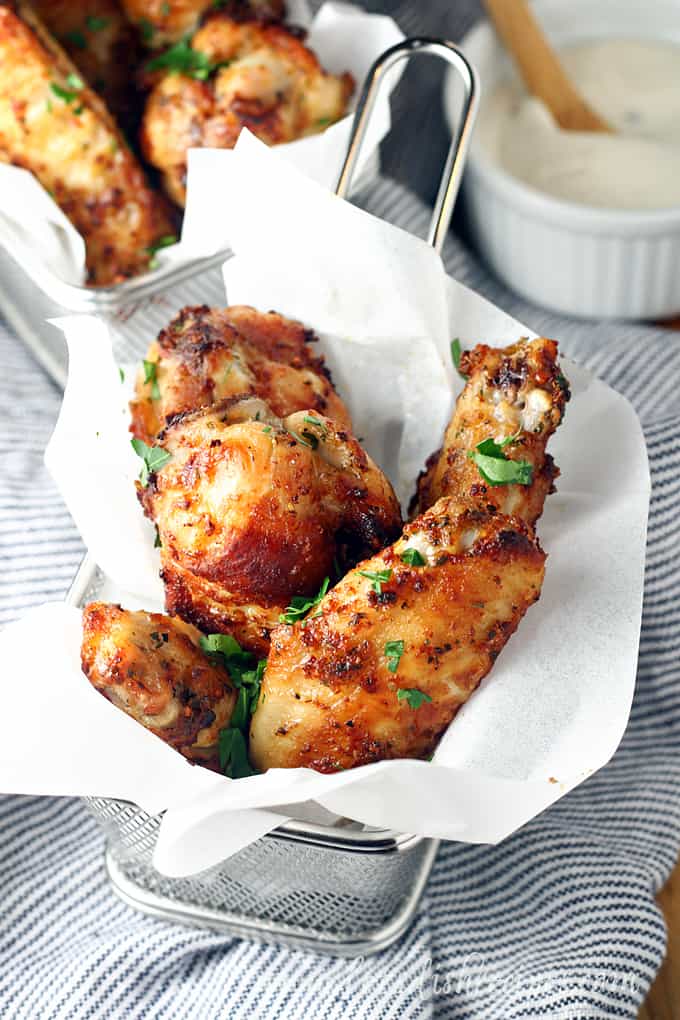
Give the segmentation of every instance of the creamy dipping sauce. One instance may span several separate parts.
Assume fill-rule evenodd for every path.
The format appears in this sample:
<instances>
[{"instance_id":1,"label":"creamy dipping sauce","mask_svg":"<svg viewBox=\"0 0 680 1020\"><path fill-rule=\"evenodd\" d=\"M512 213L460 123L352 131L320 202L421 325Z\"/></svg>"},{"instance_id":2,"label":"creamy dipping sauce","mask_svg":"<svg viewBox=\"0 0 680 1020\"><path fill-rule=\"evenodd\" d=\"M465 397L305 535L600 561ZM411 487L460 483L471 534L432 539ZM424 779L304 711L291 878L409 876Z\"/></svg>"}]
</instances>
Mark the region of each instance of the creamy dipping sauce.
<instances>
[{"instance_id":1,"label":"creamy dipping sauce","mask_svg":"<svg viewBox=\"0 0 680 1020\"><path fill-rule=\"evenodd\" d=\"M503 82L482 102L475 141L495 163L512 175L539 191L558 198L592 206L634 210L648 210L680 205L680 45L615 39L574 45L560 50L560 57L570 77L588 103L612 125L617 134L570 132L558 128L546 107L528 94L519 80Z\"/></svg>"}]
</instances>

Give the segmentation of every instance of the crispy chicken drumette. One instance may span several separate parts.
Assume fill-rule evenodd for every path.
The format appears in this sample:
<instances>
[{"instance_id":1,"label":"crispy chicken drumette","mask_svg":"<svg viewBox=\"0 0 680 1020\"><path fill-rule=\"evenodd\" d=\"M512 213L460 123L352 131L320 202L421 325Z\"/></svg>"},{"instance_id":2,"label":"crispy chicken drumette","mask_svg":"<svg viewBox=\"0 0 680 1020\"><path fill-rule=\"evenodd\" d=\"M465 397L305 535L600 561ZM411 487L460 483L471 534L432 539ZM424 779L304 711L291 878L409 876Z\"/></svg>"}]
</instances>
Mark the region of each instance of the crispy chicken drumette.
<instances>
[{"instance_id":1,"label":"crispy chicken drumette","mask_svg":"<svg viewBox=\"0 0 680 1020\"><path fill-rule=\"evenodd\" d=\"M126 131L137 130L136 116L142 103L134 87L134 70L141 58L135 30L125 16L117 0L33 0L32 5L49 30L64 48L90 86L105 100L107 106Z\"/></svg>"},{"instance_id":2,"label":"crispy chicken drumette","mask_svg":"<svg viewBox=\"0 0 680 1020\"><path fill-rule=\"evenodd\" d=\"M252 720L250 737L251 761L258 768L307 766L326 773L389 758L422 757L432 752L439 737L488 671L529 606L539 597L546 559L530 527L518 518L473 508L446 496L404 530L402 537L391 547L357 566L328 593L308 620L290 626L283 624L274 629L260 700Z\"/></svg>"},{"instance_id":3,"label":"crispy chicken drumette","mask_svg":"<svg viewBox=\"0 0 680 1020\"><path fill-rule=\"evenodd\" d=\"M45 29L28 4L0 5L0 160L31 170L85 239L89 282L100 285L116 283L148 269L150 248L162 237L171 235L174 229L164 199L150 189L143 171L99 97L92 92L63 51Z\"/></svg>"},{"instance_id":4,"label":"crispy chicken drumette","mask_svg":"<svg viewBox=\"0 0 680 1020\"><path fill-rule=\"evenodd\" d=\"M204 653L199 646L199 634L193 627L160 614L122 610L120 606L94 602L84 608L83 619L82 668L92 685L113 703L192 761L218 770L218 733L230 722L237 695L225 667Z\"/></svg>"},{"instance_id":5,"label":"crispy chicken drumette","mask_svg":"<svg viewBox=\"0 0 680 1020\"><path fill-rule=\"evenodd\" d=\"M281 20L285 14L285 0L222 0L218 3L213 0L122 0L122 6L129 20L138 26L145 45L155 49L180 41L186 36L194 33L203 17L217 6L235 18L255 18L263 20Z\"/></svg>"},{"instance_id":6,"label":"crispy chicken drumette","mask_svg":"<svg viewBox=\"0 0 680 1020\"><path fill-rule=\"evenodd\" d=\"M433 455L418 482L416 509L422 511L433 505L441 496L448 495L496 508L503 513L519 516L533 525L542 513L544 502L559 472L546 450L547 442L561 421L569 394L568 385L559 368L557 344L552 340L541 338L530 341L524 340L503 349L479 345L461 355L460 372L468 377L446 432L442 449ZM488 438L502 444L503 456L510 460L525 461L531 468L531 481L527 484L490 484L480 472L477 462L469 456Z\"/></svg>"},{"instance_id":7,"label":"crispy chicken drumette","mask_svg":"<svg viewBox=\"0 0 680 1020\"><path fill-rule=\"evenodd\" d=\"M314 334L300 323L271 312L261 313L247 306L232 306L223 310L200 306L183 309L161 333L149 350L136 382L136 395L131 403L132 429L135 436L150 444L171 417L180 413L205 407L234 396L253 395L264 399L274 414L283 417L297 410L311 408L331 418L339 428L351 428L349 414L334 389L322 358L313 354L310 344L315 340Z\"/></svg>"},{"instance_id":8,"label":"crispy chicken drumette","mask_svg":"<svg viewBox=\"0 0 680 1020\"><path fill-rule=\"evenodd\" d=\"M256 398L224 402L205 410L178 416L158 437L158 442L171 458L138 489L142 506L158 528L167 610L207 632L232 633L247 650L266 655L269 645L269 632L294 597L313 597L336 564L340 572L393 540L402 527L399 506L389 482L352 436L314 410L296 412L281 420L272 415L266 404Z\"/></svg>"},{"instance_id":9,"label":"crispy chicken drumette","mask_svg":"<svg viewBox=\"0 0 680 1020\"><path fill-rule=\"evenodd\" d=\"M184 54L179 62L171 52L148 63L146 68L164 70L148 97L141 133L142 148L148 161L161 172L167 193L178 204L184 206L188 149L198 147L233 148L243 126L271 146L317 133L344 115L355 85L350 74L337 76L324 72L316 57L295 34L283 26L255 21L239 22L219 12L209 18L191 40L193 70Z\"/></svg>"}]
</instances>

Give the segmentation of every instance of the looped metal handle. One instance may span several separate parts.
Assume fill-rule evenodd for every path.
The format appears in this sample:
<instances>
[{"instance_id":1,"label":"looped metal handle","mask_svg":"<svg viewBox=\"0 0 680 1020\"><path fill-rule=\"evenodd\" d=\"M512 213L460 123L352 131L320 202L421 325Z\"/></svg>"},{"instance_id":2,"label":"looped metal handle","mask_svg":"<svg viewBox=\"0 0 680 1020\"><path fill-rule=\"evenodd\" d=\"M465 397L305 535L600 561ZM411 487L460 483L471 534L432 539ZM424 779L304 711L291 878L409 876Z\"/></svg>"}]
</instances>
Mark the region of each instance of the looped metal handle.
<instances>
[{"instance_id":1,"label":"looped metal handle","mask_svg":"<svg viewBox=\"0 0 680 1020\"><path fill-rule=\"evenodd\" d=\"M449 225L460 184L464 165L479 102L479 87L476 72L461 51L451 42L435 38L416 37L407 39L385 51L373 64L366 79L356 109L353 127L344 164L338 179L336 194L343 198L347 197L370 118L380 89L388 72L397 64L410 59L412 55L424 53L439 56L456 70L463 84L464 96L462 115L451 142L434 207L427 239L437 252L441 251Z\"/></svg>"}]
</instances>

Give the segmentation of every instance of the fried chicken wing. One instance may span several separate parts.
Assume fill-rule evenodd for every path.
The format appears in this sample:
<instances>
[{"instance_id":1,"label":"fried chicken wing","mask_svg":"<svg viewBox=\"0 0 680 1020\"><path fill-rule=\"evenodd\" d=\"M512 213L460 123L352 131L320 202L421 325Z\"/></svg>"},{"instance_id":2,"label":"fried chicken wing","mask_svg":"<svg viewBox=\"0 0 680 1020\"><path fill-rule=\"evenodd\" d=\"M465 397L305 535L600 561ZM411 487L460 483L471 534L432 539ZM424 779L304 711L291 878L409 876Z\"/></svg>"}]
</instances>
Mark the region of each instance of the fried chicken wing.
<instances>
[{"instance_id":1,"label":"fried chicken wing","mask_svg":"<svg viewBox=\"0 0 680 1020\"><path fill-rule=\"evenodd\" d=\"M179 416L158 436L158 442L171 458L137 490L145 511L158 527L167 610L208 632L232 633L244 648L265 655L269 645L269 632L294 596L313 597L337 560L341 570L393 540L401 529L400 509L390 484L353 437L313 409L277 419L262 401L250 397Z\"/></svg>"},{"instance_id":2,"label":"fried chicken wing","mask_svg":"<svg viewBox=\"0 0 680 1020\"><path fill-rule=\"evenodd\" d=\"M314 615L301 623L276 626L271 637L271 650L250 732L251 761L258 768L307 766L325 773L391 758L427 756L462 704L470 697L541 590L545 557L529 527L521 520L459 504L454 498L446 497L405 529L401 538L390 548L356 567L321 601Z\"/></svg>"},{"instance_id":3,"label":"fried chicken wing","mask_svg":"<svg viewBox=\"0 0 680 1020\"><path fill-rule=\"evenodd\" d=\"M101 285L115 283L145 270L149 262L148 248L161 237L174 231L163 199L150 190L142 170L100 99L85 85L74 67L26 4L0 4L0 160L31 170L83 236L86 242L89 283Z\"/></svg>"},{"instance_id":4,"label":"fried chicken wing","mask_svg":"<svg viewBox=\"0 0 680 1020\"><path fill-rule=\"evenodd\" d=\"M233 148L244 126L271 146L317 133L344 115L355 84L350 74L337 76L324 72L316 57L297 36L283 26L252 21L238 22L221 12L210 17L191 40L195 69L187 69L187 55L184 51L180 62L174 60L172 53L147 64L150 71L165 59L170 69L155 84L147 100L141 135L142 150L150 163L161 171L167 193L179 206L185 203L187 149L194 147Z\"/></svg>"},{"instance_id":5,"label":"fried chicken wing","mask_svg":"<svg viewBox=\"0 0 680 1020\"><path fill-rule=\"evenodd\" d=\"M348 411L334 390L322 358L313 356L310 344L316 338L303 325L272 312L262 313L244 305L219 309L202 306L183 309L161 333L151 346L137 378L135 399L131 403L132 433L149 444L170 418L179 413L208 406L230 397L252 395L264 399L275 416L284 417L294 411L312 408L332 419L338 428L351 428Z\"/></svg>"},{"instance_id":6,"label":"fried chicken wing","mask_svg":"<svg viewBox=\"0 0 680 1020\"><path fill-rule=\"evenodd\" d=\"M203 16L217 6L234 18L256 18L262 20L281 20L285 14L284 0L225 0L217 5L214 0L122 0L122 5L130 21L139 26L144 43L149 47L158 48L176 42L195 32Z\"/></svg>"},{"instance_id":7,"label":"fried chicken wing","mask_svg":"<svg viewBox=\"0 0 680 1020\"><path fill-rule=\"evenodd\" d=\"M433 505L441 496L452 495L462 499L470 498L479 503L522 518L533 526L541 514L546 496L552 491L559 472L546 449L548 440L562 420L569 393L568 385L559 368L557 343L552 340L540 338L532 341L524 340L503 349L480 345L461 355L460 370L468 378L446 432L442 449L432 456L418 482L416 507L421 511ZM507 459L527 462L532 468L530 484L488 484L471 455L479 443L490 438L504 444L502 453Z\"/></svg>"},{"instance_id":8,"label":"fried chicken wing","mask_svg":"<svg viewBox=\"0 0 680 1020\"><path fill-rule=\"evenodd\" d=\"M193 627L160 614L127 611L116 605L94 602L85 607L83 614L82 668L90 683L110 701L192 761L219 770L218 732L229 723L237 699L226 668L202 651L198 643L200 635Z\"/></svg>"},{"instance_id":9,"label":"fried chicken wing","mask_svg":"<svg viewBox=\"0 0 680 1020\"><path fill-rule=\"evenodd\" d=\"M47 28L63 47L78 69L94 90L104 98L108 108L127 130L135 129L136 92L134 87L135 69L139 64L140 54L136 32L125 16L117 0L33 0L32 4Z\"/></svg>"}]
</instances>

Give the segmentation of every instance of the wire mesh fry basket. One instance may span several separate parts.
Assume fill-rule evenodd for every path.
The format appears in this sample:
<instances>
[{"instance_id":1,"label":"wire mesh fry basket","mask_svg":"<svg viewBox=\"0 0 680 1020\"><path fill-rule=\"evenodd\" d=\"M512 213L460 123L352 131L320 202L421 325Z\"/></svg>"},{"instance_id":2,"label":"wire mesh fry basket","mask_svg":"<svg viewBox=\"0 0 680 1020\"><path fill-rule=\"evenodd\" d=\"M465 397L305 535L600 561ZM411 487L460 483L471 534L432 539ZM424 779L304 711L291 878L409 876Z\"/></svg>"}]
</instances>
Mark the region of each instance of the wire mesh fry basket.
<instances>
[{"instance_id":1,"label":"wire mesh fry basket","mask_svg":"<svg viewBox=\"0 0 680 1020\"><path fill-rule=\"evenodd\" d=\"M131 803L103 798L89 798L86 803L103 828L107 839L106 865L113 888L124 901L147 914L224 933L339 956L357 956L379 951L401 936L413 918L437 852L438 841L387 830L372 829L344 819L326 825L289 821L209 870L183 878L168 878L155 870L152 858L162 816L151 816ZM444 242L459 184L476 110L477 88L474 71L453 44L442 40L414 38L392 47L374 63L360 97L349 147L336 191L342 198L348 194L357 159L379 88L392 67L416 54L430 54L445 59L461 81L462 115L450 148L435 205L428 240L439 251ZM106 579L93 561L86 556L73 583L67 601L79 607L100 594Z\"/></svg>"}]
</instances>

